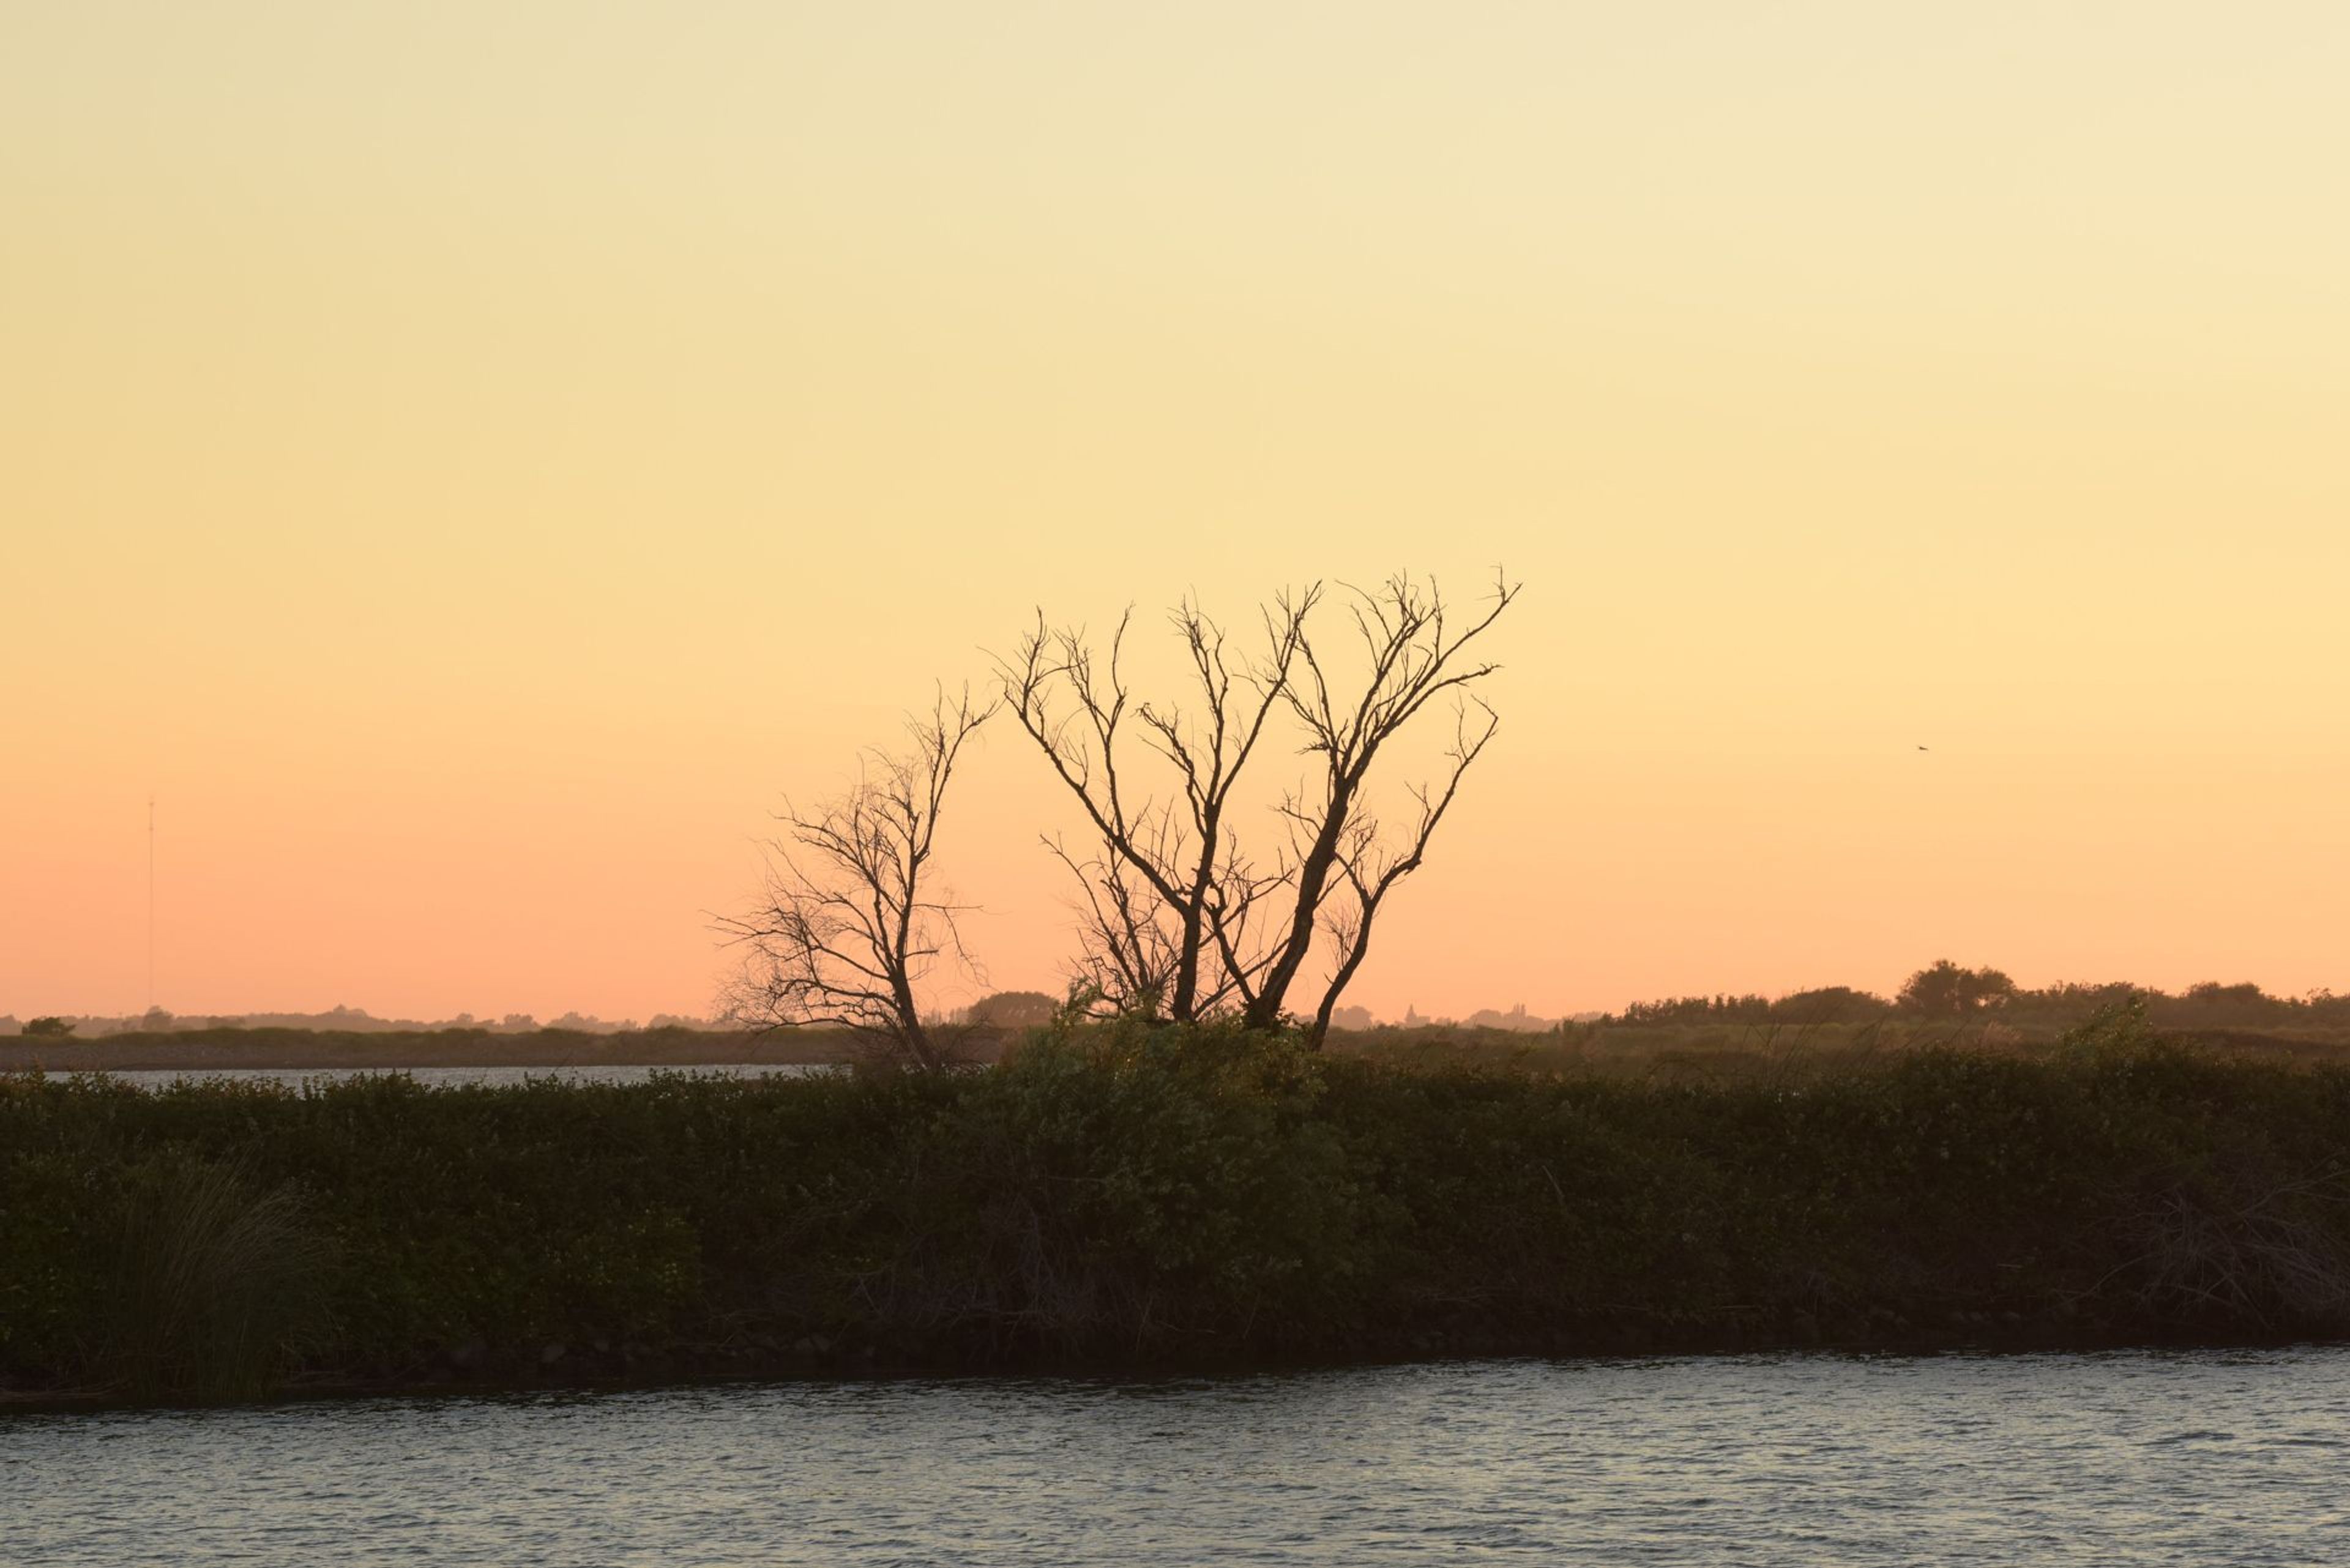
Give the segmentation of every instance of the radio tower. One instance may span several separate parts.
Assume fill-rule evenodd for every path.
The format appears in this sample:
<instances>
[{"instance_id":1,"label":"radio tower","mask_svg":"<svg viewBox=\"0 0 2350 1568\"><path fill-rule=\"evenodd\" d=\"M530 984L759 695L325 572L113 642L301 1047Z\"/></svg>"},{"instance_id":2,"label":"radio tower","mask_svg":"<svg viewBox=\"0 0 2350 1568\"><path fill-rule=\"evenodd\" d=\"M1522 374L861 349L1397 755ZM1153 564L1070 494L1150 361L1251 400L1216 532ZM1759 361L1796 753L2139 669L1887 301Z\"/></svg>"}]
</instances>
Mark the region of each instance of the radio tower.
<instances>
[{"instance_id":1,"label":"radio tower","mask_svg":"<svg viewBox=\"0 0 2350 1568\"><path fill-rule=\"evenodd\" d=\"M155 1007L155 834L156 830L155 798L151 791L150 802L148 887L147 997L150 1012Z\"/></svg>"}]
</instances>

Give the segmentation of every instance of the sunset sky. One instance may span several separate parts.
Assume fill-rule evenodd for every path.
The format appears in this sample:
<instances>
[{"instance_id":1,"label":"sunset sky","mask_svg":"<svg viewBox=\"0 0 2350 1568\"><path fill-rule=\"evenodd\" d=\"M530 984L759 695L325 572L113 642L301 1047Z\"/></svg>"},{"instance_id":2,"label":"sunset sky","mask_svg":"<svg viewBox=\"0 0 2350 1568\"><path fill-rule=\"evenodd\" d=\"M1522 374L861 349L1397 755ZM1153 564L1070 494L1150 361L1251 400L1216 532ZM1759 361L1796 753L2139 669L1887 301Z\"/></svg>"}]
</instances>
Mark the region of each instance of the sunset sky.
<instances>
[{"instance_id":1,"label":"sunset sky","mask_svg":"<svg viewBox=\"0 0 2350 1568\"><path fill-rule=\"evenodd\" d=\"M1936 956L2054 979L2350 986L2350 7L2328 4L1063 5L72 3L0 6L0 1012L132 1012L146 1005L147 799L159 799L156 1002L188 1013L357 1006L388 1014L703 1012L723 965L711 922L754 890L771 809L824 793L939 680L980 680L1036 611L1097 625L1191 591L1236 621L1283 585L1427 572L1468 598L1504 563L1526 593L1492 636L1503 728L1350 997L1383 1013L1607 1008L1641 996L1849 982L1887 990ZM941 851L993 986L1060 987L1070 912L1037 833L1066 820L1024 738L1001 724L972 760Z\"/></svg>"}]
</instances>

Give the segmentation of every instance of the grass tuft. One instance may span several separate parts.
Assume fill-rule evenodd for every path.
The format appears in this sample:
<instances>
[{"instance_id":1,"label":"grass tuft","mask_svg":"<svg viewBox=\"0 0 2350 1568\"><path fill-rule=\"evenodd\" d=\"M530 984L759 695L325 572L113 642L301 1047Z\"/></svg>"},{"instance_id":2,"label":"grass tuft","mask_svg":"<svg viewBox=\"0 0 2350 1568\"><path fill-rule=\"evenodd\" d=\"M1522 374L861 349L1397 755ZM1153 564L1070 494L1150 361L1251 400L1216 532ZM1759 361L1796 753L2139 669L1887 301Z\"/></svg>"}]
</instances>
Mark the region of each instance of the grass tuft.
<instances>
[{"instance_id":1,"label":"grass tuft","mask_svg":"<svg viewBox=\"0 0 2350 1568\"><path fill-rule=\"evenodd\" d=\"M119 1220L111 1304L93 1363L103 1380L140 1399L182 1398L205 1402L258 1397L276 1388L289 1366L328 1342L329 1317L325 1285L332 1251L312 1224L305 1199L291 1183L265 1189L235 1166L173 1151L154 1158L130 1181Z\"/></svg>"}]
</instances>

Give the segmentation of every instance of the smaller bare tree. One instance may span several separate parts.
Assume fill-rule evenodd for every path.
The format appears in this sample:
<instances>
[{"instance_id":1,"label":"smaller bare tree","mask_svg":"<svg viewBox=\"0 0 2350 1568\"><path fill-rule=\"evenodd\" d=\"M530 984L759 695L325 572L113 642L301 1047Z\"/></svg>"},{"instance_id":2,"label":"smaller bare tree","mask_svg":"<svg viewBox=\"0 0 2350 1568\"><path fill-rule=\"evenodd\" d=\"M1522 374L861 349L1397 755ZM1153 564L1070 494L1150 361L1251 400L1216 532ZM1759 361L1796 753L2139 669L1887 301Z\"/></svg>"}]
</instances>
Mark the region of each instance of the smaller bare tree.
<instances>
[{"instance_id":1,"label":"smaller bare tree","mask_svg":"<svg viewBox=\"0 0 2350 1568\"><path fill-rule=\"evenodd\" d=\"M938 823L961 748L993 711L994 702L974 703L967 688L951 702L941 690L929 716L908 719L909 749L868 751L852 785L806 812L785 805L782 836L770 842L766 883L756 909L718 921L731 944L745 950L742 969L721 1000L727 1017L763 1030L827 1024L847 1030L868 1056L930 1071L953 1064L954 1041L920 1011L916 990L941 957L976 971L962 942L957 918L966 910L931 888L931 860Z\"/></svg>"}]
</instances>

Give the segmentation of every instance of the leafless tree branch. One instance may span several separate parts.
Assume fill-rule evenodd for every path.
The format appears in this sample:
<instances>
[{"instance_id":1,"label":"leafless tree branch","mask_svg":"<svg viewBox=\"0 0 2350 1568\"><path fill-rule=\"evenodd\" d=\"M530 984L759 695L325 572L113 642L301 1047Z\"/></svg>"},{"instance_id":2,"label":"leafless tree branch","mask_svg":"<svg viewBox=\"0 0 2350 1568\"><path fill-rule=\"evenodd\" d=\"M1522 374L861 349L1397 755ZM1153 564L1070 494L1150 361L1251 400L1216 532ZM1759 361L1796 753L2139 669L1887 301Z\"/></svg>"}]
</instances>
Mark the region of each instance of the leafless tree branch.
<instances>
[{"instance_id":1,"label":"leafless tree branch","mask_svg":"<svg viewBox=\"0 0 2350 1568\"><path fill-rule=\"evenodd\" d=\"M1289 994L1319 946L1328 944L1334 967L1308 1028L1316 1043L1367 952L1374 923L1389 893L1421 865L1433 835L1499 722L1473 689L1499 669L1471 649L1520 594L1520 586L1497 571L1491 597L1465 618L1452 613L1437 584L1398 574L1372 589L1347 587L1347 626L1334 649L1316 639L1313 617L1326 597L1322 584L1278 596L1262 613L1262 647L1250 658L1234 654L1228 633L1187 597L1169 617L1189 667L1180 701L1136 700L1121 669L1129 609L1098 659L1082 628L1051 628L1043 616L997 671L1005 704L1084 811L1100 848L1083 857L1051 840L1048 846L1081 885L1079 978L1112 1009L1184 1023L1231 1010L1254 1028L1280 1024ZM1386 846L1366 791L1382 751L1433 702L1449 696L1457 705L1454 742L1441 787L1417 786L1418 820L1402 842ZM1269 864L1248 857L1231 818L1235 788L1278 712L1295 723L1317 779L1274 805L1284 832ZM1148 772L1170 781L1157 793L1138 784Z\"/></svg>"},{"instance_id":2,"label":"leafless tree branch","mask_svg":"<svg viewBox=\"0 0 2350 1568\"><path fill-rule=\"evenodd\" d=\"M1169 617L1187 657L1191 702L1135 702L1123 677L1120 656L1132 612L1121 618L1100 674L1082 628L1050 629L1040 613L1035 629L997 669L1006 705L1084 811L1101 845L1099 855L1081 859L1055 846L1058 857L1087 888L1081 976L1097 986L1108 1003L1177 1021L1192 1021L1253 991L1245 942L1248 912L1266 890L1232 847L1231 797L1284 697L1308 616L1322 593L1316 585L1279 597L1262 614L1263 648L1253 659L1234 654L1226 630L1187 597ZM1134 742L1173 774L1165 799L1133 793L1131 758L1121 754L1121 727L1130 713Z\"/></svg>"},{"instance_id":3,"label":"leafless tree branch","mask_svg":"<svg viewBox=\"0 0 2350 1568\"><path fill-rule=\"evenodd\" d=\"M868 1052L930 1071L950 1064L950 1044L919 1011L916 989L941 956L974 970L962 939L958 918L970 908L933 894L928 879L938 825L960 750L998 706L995 701L975 702L967 688L951 701L941 689L929 715L908 720L908 748L869 751L849 788L806 811L785 805L782 835L770 843L765 887L754 909L718 922L730 945L743 949L743 966L721 1002L726 1015L763 1030L825 1024L847 1029Z\"/></svg>"},{"instance_id":4,"label":"leafless tree branch","mask_svg":"<svg viewBox=\"0 0 2350 1568\"><path fill-rule=\"evenodd\" d=\"M1295 796L1283 805L1296 844L1295 897L1290 921L1244 1018L1253 1026L1271 1027L1280 1021L1287 994L1321 936L1333 935L1323 910L1344 864L1365 865L1377 829L1362 814L1365 784L1382 749L1431 701L1445 692L1461 693L1499 669L1493 662L1471 663L1462 655L1514 601L1522 587L1497 571L1491 599L1466 626L1451 626L1439 585L1395 575L1375 590L1354 588L1349 607L1366 665L1361 695L1350 704L1334 698L1330 674L1310 641L1300 651L1309 681L1287 689L1290 710L1305 732L1304 751L1322 763L1321 798L1310 805ZM1413 868L1465 773L1492 734L1491 725L1472 744L1462 728L1451 779L1439 800L1421 794L1421 824L1415 847L1388 864L1371 883L1381 897ZM1339 925L1337 991L1351 980L1367 949L1376 898ZM1319 1041L1338 992L1326 990L1311 1033Z\"/></svg>"}]
</instances>

